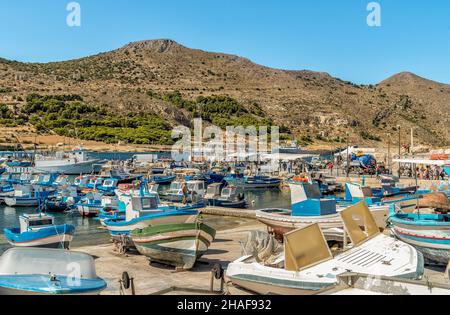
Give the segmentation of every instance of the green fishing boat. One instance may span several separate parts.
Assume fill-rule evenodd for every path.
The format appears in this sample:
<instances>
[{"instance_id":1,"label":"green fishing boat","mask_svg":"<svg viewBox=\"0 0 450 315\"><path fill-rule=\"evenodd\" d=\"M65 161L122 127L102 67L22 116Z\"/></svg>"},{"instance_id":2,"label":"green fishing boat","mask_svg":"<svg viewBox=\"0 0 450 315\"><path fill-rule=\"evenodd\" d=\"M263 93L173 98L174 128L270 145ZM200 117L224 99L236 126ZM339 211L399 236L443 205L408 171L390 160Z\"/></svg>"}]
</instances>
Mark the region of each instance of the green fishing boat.
<instances>
[{"instance_id":1,"label":"green fishing boat","mask_svg":"<svg viewBox=\"0 0 450 315\"><path fill-rule=\"evenodd\" d=\"M203 223L197 222L194 223L166 224L148 227L144 229L137 229L131 232L132 239L139 253L146 256L153 261L173 266L179 269L187 270L192 269L197 259L204 255L215 238L216 230Z\"/></svg>"}]
</instances>

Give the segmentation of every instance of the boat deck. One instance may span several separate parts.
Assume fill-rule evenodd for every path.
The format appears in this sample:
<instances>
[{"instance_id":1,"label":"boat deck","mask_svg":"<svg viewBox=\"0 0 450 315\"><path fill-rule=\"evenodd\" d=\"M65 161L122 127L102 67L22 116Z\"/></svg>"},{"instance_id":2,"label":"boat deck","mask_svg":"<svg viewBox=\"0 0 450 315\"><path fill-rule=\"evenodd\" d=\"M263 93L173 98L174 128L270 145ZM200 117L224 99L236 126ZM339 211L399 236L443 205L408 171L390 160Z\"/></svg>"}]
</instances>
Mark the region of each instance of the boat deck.
<instances>
[{"instance_id":1,"label":"boat deck","mask_svg":"<svg viewBox=\"0 0 450 315\"><path fill-rule=\"evenodd\" d=\"M249 231L254 230L266 231L266 227L253 220L240 219L238 227L218 231L216 241L211 245L210 249L193 270L185 272L177 272L171 267L155 264L150 265L146 257L131 253L125 256L113 252L113 246L110 244L78 248L74 248L91 254L96 257L96 264L97 274L108 282L108 288L102 294L107 295L120 294L118 281L124 271L128 271L131 277L135 277L136 294L143 295L162 293L169 295L196 295L201 293L196 293L209 291L211 275L211 270L216 263L220 263L224 269L229 263L242 256L240 241L244 241L247 237ZM445 284L450 284L450 280L445 278L443 269L426 268L425 275L430 281ZM251 293L235 287L231 286L227 288L232 295L246 295ZM219 290L220 282L215 280L215 289ZM130 294L127 290L126 294Z\"/></svg>"}]
</instances>

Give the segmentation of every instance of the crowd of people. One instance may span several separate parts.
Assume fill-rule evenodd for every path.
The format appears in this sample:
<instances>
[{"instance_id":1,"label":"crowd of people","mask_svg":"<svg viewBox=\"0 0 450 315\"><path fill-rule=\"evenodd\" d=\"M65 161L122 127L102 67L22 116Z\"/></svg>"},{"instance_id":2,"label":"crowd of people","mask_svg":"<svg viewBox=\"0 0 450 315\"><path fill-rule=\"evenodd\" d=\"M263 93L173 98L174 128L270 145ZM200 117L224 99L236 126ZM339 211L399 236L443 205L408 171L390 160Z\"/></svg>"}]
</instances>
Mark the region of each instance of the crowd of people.
<instances>
[{"instance_id":1,"label":"crowd of people","mask_svg":"<svg viewBox=\"0 0 450 315\"><path fill-rule=\"evenodd\" d=\"M444 167L437 166L433 166L427 165L429 166L418 166L414 172L414 167L402 166L400 169L401 174L404 176L411 178L415 178L417 173L417 178L421 180L444 180L448 177L443 168Z\"/></svg>"}]
</instances>

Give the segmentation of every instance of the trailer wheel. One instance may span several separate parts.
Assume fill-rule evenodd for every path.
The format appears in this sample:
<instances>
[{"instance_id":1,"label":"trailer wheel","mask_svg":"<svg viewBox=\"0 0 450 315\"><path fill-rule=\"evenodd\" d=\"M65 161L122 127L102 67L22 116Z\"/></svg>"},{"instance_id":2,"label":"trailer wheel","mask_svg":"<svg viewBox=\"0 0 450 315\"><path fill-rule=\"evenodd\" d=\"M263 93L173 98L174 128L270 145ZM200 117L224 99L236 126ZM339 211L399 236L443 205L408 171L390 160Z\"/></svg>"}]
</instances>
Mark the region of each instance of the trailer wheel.
<instances>
[{"instance_id":1,"label":"trailer wheel","mask_svg":"<svg viewBox=\"0 0 450 315\"><path fill-rule=\"evenodd\" d=\"M129 272L123 272L122 276L122 280L123 286L125 289L129 289L130 287L130 283L131 283L129 274L127 273Z\"/></svg>"}]
</instances>

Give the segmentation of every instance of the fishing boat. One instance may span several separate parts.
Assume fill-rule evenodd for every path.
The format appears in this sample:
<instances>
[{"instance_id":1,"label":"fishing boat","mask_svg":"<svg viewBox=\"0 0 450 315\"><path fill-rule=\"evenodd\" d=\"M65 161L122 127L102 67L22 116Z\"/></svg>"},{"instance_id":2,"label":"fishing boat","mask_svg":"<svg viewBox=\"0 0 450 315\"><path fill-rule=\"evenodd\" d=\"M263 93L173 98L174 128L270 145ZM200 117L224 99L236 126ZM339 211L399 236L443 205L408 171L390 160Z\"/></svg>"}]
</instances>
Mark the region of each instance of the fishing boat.
<instances>
[{"instance_id":1,"label":"fishing boat","mask_svg":"<svg viewBox=\"0 0 450 315\"><path fill-rule=\"evenodd\" d=\"M245 182L245 178L243 174L239 173L230 173L223 178L224 181L230 185L239 186L244 186Z\"/></svg>"},{"instance_id":2,"label":"fishing boat","mask_svg":"<svg viewBox=\"0 0 450 315\"><path fill-rule=\"evenodd\" d=\"M280 187L281 179L277 178L273 178L268 176L252 176L250 177L245 177L244 182L244 187L248 189L256 189L265 188L267 189Z\"/></svg>"},{"instance_id":3,"label":"fishing boat","mask_svg":"<svg viewBox=\"0 0 450 315\"><path fill-rule=\"evenodd\" d=\"M86 217L94 217L99 215L100 211L103 207L102 202L102 194L97 192L90 192L83 198L77 203L75 205L77 209L81 216Z\"/></svg>"},{"instance_id":4,"label":"fishing boat","mask_svg":"<svg viewBox=\"0 0 450 315\"><path fill-rule=\"evenodd\" d=\"M192 223L183 223L161 224L150 226L144 229L138 229L131 232L131 238L140 254L147 256L150 260L176 267L177 269L188 270L193 268L195 263L200 257L204 255L214 240L216 233L214 229L203 223L198 222Z\"/></svg>"},{"instance_id":5,"label":"fishing boat","mask_svg":"<svg viewBox=\"0 0 450 315\"><path fill-rule=\"evenodd\" d=\"M14 248L6 251L0 258L0 295L91 295L98 294L107 287L106 282L97 276L95 269L95 262L92 256L84 253L75 252L59 249L25 248Z\"/></svg>"},{"instance_id":6,"label":"fishing boat","mask_svg":"<svg viewBox=\"0 0 450 315\"><path fill-rule=\"evenodd\" d=\"M213 206L219 207L232 208L243 209L247 207L247 202L245 198L245 194L244 189L240 186L229 186L223 187L223 185L219 183L215 183L208 186L207 192L205 196L205 201L206 199L208 205Z\"/></svg>"},{"instance_id":7,"label":"fishing boat","mask_svg":"<svg viewBox=\"0 0 450 315\"><path fill-rule=\"evenodd\" d=\"M256 218L262 223L268 226L269 231L274 234L281 240L284 234L294 230L308 226L317 222L326 234L327 239L332 240L342 241L343 235L343 224L336 207L337 203L335 199L331 198L322 198L319 187L317 183L311 183L295 181L289 181L289 185L291 193L291 209L264 209L256 211Z\"/></svg>"},{"instance_id":8,"label":"fishing boat","mask_svg":"<svg viewBox=\"0 0 450 315\"><path fill-rule=\"evenodd\" d=\"M130 232L136 229L144 229L149 226L164 224L179 223L184 223L195 222L198 215L198 211L196 207L190 207L178 208L174 206L169 206L161 205L158 195L147 192L139 195L128 193L123 193L119 195L119 211L126 213L123 218L105 220L104 222L113 240L122 242L123 236L129 236Z\"/></svg>"},{"instance_id":9,"label":"fishing boat","mask_svg":"<svg viewBox=\"0 0 450 315\"><path fill-rule=\"evenodd\" d=\"M319 291L314 295L343 295L347 296L378 295L396 295L394 296L405 295L430 296L430 295L445 296L450 295L450 285L439 283L435 283L429 280L410 280L399 278L372 276L354 273L346 273L338 277L338 285Z\"/></svg>"},{"instance_id":10,"label":"fishing boat","mask_svg":"<svg viewBox=\"0 0 450 315\"><path fill-rule=\"evenodd\" d=\"M55 180L59 178L59 174L53 173L47 173L45 174L35 174L30 181L30 183L31 185L48 187L53 186L54 186L54 184Z\"/></svg>"},{"instance_id":11,"label":"fishing boat","mask_svg":"<svg viewBox=\"0 0 450 315\"><path fill-rule=\"evenodd\" d=\"M79 148L69 153L61 152L57 152L56 157L48 157L40 155L36 155L35 166L35 172L54 172L69 175L91 174L94 170L94 166L102 164L102 161L98 159L92 159L88 156L88 152L83 149Z\"/></svg>"},{"instance_id":12,"label":"fishing boat","mask_svg":"<svg viewBox=\"0 0 450 315\"><path fill-rule=\"evenodd\" d=\"M45 202L44 206L45 212L62 212L68 210L82 199L84 196L79 194L76 186L68 186L58 191L56 195L48 198Z\"/></svg>"},{"instance_id":13,"label":"fishing boat","mask_svg":"<svg viewBox=\"0 0 450 315\"><path fill-rule=\"evenodd\" d=\"M71 225L54 225L54 218L55 217L41 213L39 214L24 214L19 217L20 227L16 228L5 228L4 231L6 239L12 246L21 247L34 247L57 248L67 249L69 246L75 232L75 227Z\"/></svg>"},{"instance_id":14,"label":"fishing boat","mask_svg":"<svg viewBox=\"0 0 450 315\"><path fill-rule=\"evenodd\" d=\"M284 251L277 255L273 255L267 251L246 255L231 263L226 272L226 277L235 285L259 294L281 294L300 295L316 293L321 290L337 284L339 276L348 272L365 274L375 277L383 276L417 280L422 278L424 270L423 256L413 247L403 242L387 236L380 232L370 211L365 203L361 202L348 208L340 213L352 245L349 249L339 254L334 258L318 223L287 233L284 237ZM363 230L353 217L361 217L365 223Z\"/></svg>"},{"instance_id":15,"label":"fishing boat","mask_svg":"<svg viewBox=\"0 0 450 315\"><path fill-rule=\"evenodd\" d=\"M161 198L168 201L175 202L182 202L184 201L197 202L203 198L206 192L206 184L204 181L196 180L190 181L174 181L166 192L160 194ZM182 192L184 184L186 187L186 194Z\"/></svg>"},{"instance_id":16,"label":"fishing boat","mask_svg":"<svg viewBox=\"0 0 450 315\"><path fill-rule=\"evenodd\" d=\"M45 200L49 197L53 195L57 191L51 190L47 190L34 186L28 185L26 186L18 186L15 188L14 195L10 197L5 197L5 202L7 206L14 207L33 207L38 206L44 204Z\"/></svg>"},{"instance_id":17,"label":"fishing boat","mask_svg":"<svg viewBox=\"0 0 450 315\"><path fill-rule=\"evenodd\" d=\"M410 213L403 213L392 205L391 210L391 215L388 220L392 232L397 238L415 247L422 252L428 262L446 265L450 262L450 215L446 214L432 214Z\"/></svg>"}]
</instances>

